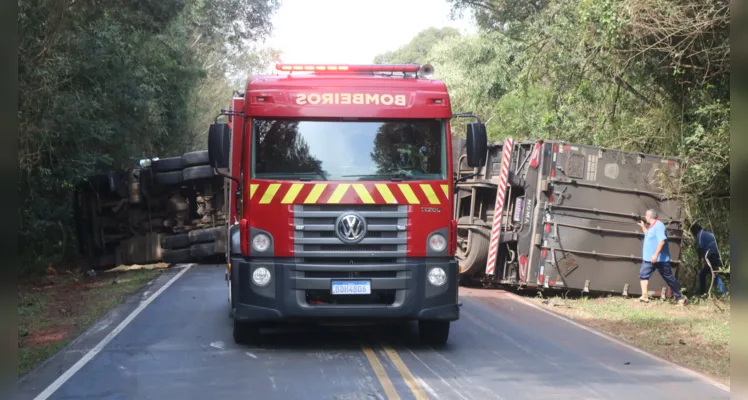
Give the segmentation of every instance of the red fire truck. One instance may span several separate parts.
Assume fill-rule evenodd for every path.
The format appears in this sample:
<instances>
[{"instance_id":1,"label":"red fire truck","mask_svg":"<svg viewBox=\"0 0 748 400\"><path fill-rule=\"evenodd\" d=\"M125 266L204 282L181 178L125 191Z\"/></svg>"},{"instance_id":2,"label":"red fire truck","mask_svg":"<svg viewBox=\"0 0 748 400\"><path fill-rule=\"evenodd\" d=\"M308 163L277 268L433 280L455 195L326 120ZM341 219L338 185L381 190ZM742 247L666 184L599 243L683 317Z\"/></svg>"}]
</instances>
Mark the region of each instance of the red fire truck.
<instances>
[{"instance_id":1,"label":"red fire truck","mask_svg":"<svg viewBox=\"0 0 748 400\"><path fill-rule=\"evenodd\" d=\"M277 64L278 75L250 76L244 93L234 98L230 109L222 113L229 121L212 124L209 134L210 164L230 182L227 260L230 312L234 322L234 338L237 343L250 343L257 339L261 328L268 323L293 321L330 322L418 320L421 340L435 345L447 343L450 322L458 319L458 268L454 258L456 246L456 222L453 216L453 156L450 121L454 117L445 83L427 77L434 69L427 65L306 65ZM487 151L485 127L480 121L467 123L467 162L476 167L484 164Z\"/></svg>"}]
</instances>

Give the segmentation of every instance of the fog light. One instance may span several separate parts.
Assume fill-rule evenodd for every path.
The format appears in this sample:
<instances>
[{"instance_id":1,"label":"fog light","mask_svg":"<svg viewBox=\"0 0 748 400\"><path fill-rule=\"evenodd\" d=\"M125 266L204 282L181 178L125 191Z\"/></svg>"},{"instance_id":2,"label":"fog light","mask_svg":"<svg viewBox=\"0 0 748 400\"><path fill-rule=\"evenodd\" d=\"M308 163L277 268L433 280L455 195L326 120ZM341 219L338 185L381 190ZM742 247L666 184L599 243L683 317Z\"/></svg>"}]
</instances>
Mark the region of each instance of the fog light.
<instances>
[{"instance_id":1,"label":"fog light","mask_svg":"<svg viewBox=\"0 0 748 400\"><path fill-rule=\"evenodd\" d=\"M269 249L270 243L270 238L265 234L260 233L253 237L252 246L256 251L260 252L264 252Z\"/></svg>"},{"instance_id":2,"label":"fog light","mask_svg":"<svg viewBox=\"0 0 748 400\"><path fill-rule=\"evenodd\" d=\"M271 273L267 268L263 267L258 267L253 271L252 275L252 279L255 284L262 287L267 285L271 279Z\"/></svg>"},{"instance_id":3,"label":"fog light","mask_svg":"<svg viewBox=\"0 0 748 400\"><path fill-rule=\"evenodd\" d=\"M431 284L438 287L444 285L447 279L446 273L443 268L437 267L433 267L428 273L428 279Z\"/></svg>"},{"instance_id":4,"label":"fog light","mask_svg":"<svg viewBox=\"0 0 748 400\"><path fill-rule=\"evenodd\" d=\"M437 252L441 252L445 250L447 245L446 239L443 235L439 234L433 234L429 239L429 246L433 251Z\"/></svg>"}]
</instances>

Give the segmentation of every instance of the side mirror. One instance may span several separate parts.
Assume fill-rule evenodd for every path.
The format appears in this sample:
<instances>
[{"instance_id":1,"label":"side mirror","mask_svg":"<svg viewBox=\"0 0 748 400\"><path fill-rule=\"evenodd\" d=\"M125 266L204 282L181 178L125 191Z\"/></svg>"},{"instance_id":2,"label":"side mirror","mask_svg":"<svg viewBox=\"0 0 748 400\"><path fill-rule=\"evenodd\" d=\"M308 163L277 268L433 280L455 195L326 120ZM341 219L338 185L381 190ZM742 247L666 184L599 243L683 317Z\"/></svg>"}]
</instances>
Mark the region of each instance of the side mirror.
<instances>
[{"instance_id":1,"label":"side mirror","mask_svg":"<svg viewBox=\"0 0 748 400\"><path fill-rule=\"evenodd\" d=\"M476 122L472 122L467 124L467 134L466 149L467 163L470 168L476 168L481 167L486 163L487 147L487 139L486 128L484 124Z\"/></svg>"},{"instance_id":2,"label":"side mirror","mask_svg":"<svg viewBox=\"0 0 748 400\"><path fill-rule=\"evenodd\" d=\"M229 164L230 148L230 130L228 124L224 123L215 123L210 125L208 140L208 146L209 162L212 167L217 168L228 168Z\"/></svg>"}]
</instances>

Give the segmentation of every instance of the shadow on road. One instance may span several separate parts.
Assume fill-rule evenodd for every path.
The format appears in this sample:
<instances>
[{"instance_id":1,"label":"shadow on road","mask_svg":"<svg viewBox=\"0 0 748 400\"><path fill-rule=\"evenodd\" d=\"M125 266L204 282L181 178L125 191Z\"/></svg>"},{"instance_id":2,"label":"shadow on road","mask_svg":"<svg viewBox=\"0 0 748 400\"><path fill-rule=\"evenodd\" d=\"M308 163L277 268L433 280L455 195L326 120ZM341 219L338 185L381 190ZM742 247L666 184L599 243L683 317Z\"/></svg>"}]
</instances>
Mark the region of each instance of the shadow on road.
<instances>
[{"instance_id":1,"label":"shadow on road","mask_svg":"<svg viewBox=\"0 0 748 400\"><path fill-rule=\"evenodd\" d=\"M430 349L430 347L420 342L417 323L413 322L394 322L371 325L346 326L338 325L321 325L306 323L283 324L263 328L258 343L252 346L245 346L270 349L305 350L328 349L334 348L338 350L351 349L359 349L363 346L386 345L394 348L407 347L414 350L421 349ZM448 344L445 349L449 348Z\"/></svg>"}]
</instances>

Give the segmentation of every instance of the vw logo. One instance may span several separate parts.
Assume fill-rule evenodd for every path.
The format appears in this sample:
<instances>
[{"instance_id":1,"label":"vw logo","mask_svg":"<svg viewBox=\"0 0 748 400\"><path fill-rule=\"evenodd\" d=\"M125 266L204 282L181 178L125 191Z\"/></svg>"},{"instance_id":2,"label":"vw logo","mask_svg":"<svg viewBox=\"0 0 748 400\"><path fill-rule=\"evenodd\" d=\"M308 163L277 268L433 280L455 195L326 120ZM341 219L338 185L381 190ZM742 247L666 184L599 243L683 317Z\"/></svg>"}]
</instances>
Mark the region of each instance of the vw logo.
<instances>
[{"instance_id":1,"label":"vw logo","mask_svg":"<svg viewBox=\"0 0 748 400\"><path fill-rule=\"evenodd\" d=\"M360 242L366 236L367 228L365 219L356 213L345 213L336 219L335 230L336 234L341 241L346 244L354 244Z\"/></svg>"}]
</instances>

